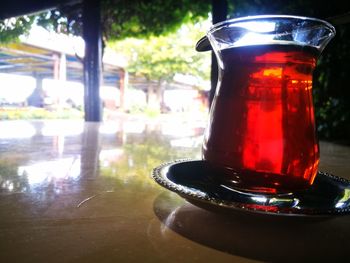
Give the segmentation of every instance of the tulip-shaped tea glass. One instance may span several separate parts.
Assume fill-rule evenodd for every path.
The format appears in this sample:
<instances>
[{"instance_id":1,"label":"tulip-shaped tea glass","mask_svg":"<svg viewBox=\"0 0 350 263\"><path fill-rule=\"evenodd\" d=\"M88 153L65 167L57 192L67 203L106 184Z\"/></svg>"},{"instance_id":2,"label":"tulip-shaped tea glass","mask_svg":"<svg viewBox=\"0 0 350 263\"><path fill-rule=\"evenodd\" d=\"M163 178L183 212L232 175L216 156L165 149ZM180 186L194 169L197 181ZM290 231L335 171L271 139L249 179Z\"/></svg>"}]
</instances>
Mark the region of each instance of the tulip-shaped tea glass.
<instances>
[{"instance_id":1,"label":"tulip-shaped tea glass","mask_svg":"<svg viewBox=\"0 0 350 263\"><path fill-rule=\"evenodd\" d=\"M208 31L207 36L218 60L219 70L219 78L203 143L203 158L216 166L224 168L224 175L233 188L252 192L275 193L304 189L311 185L317 173L319 160L319 146L315 131L315 124L312 94L312 75L319 55L335 33L334 27L328 23L319 19L281 15L279 16L258 16L229 20L216 24Z\"/></svg>"}]
</instances>

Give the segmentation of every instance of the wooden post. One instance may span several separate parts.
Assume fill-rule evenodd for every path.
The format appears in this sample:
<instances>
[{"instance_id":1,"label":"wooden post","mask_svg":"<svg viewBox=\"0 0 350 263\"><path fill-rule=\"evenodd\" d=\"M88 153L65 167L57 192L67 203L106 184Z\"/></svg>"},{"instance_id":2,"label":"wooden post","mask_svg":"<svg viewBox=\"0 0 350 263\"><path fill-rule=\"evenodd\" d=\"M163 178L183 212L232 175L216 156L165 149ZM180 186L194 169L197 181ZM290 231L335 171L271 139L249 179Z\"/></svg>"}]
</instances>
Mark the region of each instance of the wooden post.
<instances>
[{"instance_id":1,"label":"wooden post","mask_svg":"<svg viewBox=\"0 0 350 263\"><path fill-rule=\"evenodd\" d=\"M56 53L54 53L53 56L54 63L53 66L53 79L58 80L59 78L59 69L60 59L58 54Z\"/></svg>"},{"instance_id":2,"label":"wooden post","mask_svg":"<svg viewBox=\"0 0 350 263\"><path fill-rule=\"evenodd\" d=\"M85 121L89 121L98 122L102 121L102 106L100 96L101 71L102 59L102 42L100 4L100 0L84 0L83 5L83 36L85 43L84 72L84 101Z\"/></svg>"},{"instance_id":3,"label":"wooden post","mask_svg":"<svg viewBox=\"0 0 350 263\"><path fill-rule=\"evenodd\" d=\"M123 70L122 69L120 73L119 84L119 99L120 99L119 103L119 107L120 111L124 112L125 104L125 78L126 72Z\"/></svg>"}]
</instances>

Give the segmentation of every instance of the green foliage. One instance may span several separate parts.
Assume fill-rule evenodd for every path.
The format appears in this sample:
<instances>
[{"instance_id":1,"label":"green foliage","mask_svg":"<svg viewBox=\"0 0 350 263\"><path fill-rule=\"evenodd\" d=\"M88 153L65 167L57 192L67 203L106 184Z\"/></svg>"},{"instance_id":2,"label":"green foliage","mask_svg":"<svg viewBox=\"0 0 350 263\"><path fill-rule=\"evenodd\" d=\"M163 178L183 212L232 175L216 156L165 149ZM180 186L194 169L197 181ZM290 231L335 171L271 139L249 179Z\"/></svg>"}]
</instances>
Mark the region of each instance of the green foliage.
<instances>
[{"instance_id":1,"label":"green foliage","mask_svg":"<svg viewBox=\"0 0 350 263\"><path fill-rule=\"evenodd\" d=\"M126 0L101 0L101 9L102 29L105 40L113 40L122 39L130 37L146 37L159 35L174 31L180 27L184 23L190 21L196 21L202 17L206 17L210 11L210 0L204 0L200 1L182 0L175 1L171 0L136 0L132 1ZM48 29L58 31L56 32L70 33L76 35L81 35L82 31L82 5L78 4L73 8L68 8L62 7L58 10L53 10L45 12L37 17L38 24Z\"/></svg>"},{"instance_id":2,"label":"green foliage","mask_svg":"<svg viewBox=\"0 0 350 263\"><path fill-rule=\"evenodd\" d=\"M348 76L350 72L350 67L348 61L350 61L350 24L337 27L337 36L326 49L320 59L314 75L314 91L315 113L318 126L318 131L321 137L326 139L337 140L350 143L350 85L350 80Z\"/></svg>"},{"instance_id":3,"label":"green foliage","mask_svg":"<svg viewBox=\"0 0 350 263\"><path fill-rule=\"evenodd\" d=\"M7 43L17 41L19 36L28 33L34 21L34 16L22 16L22 17L6 19L4 20L0 20L0 43Z\"/></svg>"},{"instance_id":4,"label":"green foliage","mask_svg":"<svg viewBox=\"0 0 350 263\"><path fill-rule=\"evenodd\" d=\"M201 17L207 17L210 10L210 0L176 0L153 0L149 1L145 0L136 0L132 1L124 0L105 0L102 2L103 26L106 37L111 40L122 39L129 37L141 37L165 34L174 31L184 23L190 21L194 22Z\"/></svg>"},{"instance_id":5,"label":"green foliage","mask_svg":"<svg viewBox=\"0 0 350 263\"><path fill-rule=\"evenodd\" d=\"M1 185L0 191L4 193L5 192L25 192L28 188L28 181L26 176L20 176L18 173L18 163L26 161L26 158L21 155L19 156L11 156L12 158L7 157L9 156L0 155L0 187Z\"/></svg>"},{"instance_id":6,"label":"green foliage","mask_svg":"<svg viewBox=\"0 0 350 263\"><path fill-rule=\"evenodd\" d=\"M102 26L105 40L118 40L133 37L148 37L148 40L143 40L142 44L149 46L156 45L158 40L154 40L156 36L175 31L183 23L187 21L196 21L201 17L206 17L211 10L211 1L207 0L148 0L102 0ZM314 100L319 134L321 138L333 139L350 141L350 84L350 80L347 76L350 71L349 61L350 57L350 30L349 25L336 25L337 35L323 53L315 72L314 83ZM229 4L229 18L248 15L269 14L284 14L316 17L326 19L333 16L341 14L350 10L350 1L334 0L331 4L327 1L305 0L253 0L249 1L239 0L227 0ZM139 65L130 66L130 70L147 75L151 78L159 78L162 74L167 80L172 77L168 72L187 72L191 74L202 74L202 70L195 71L199 64L196 60L192 61L188 55L187 65L191 65L191 69L186 69L186 63L179 61L174 51L173 57L167 58L160 56L148 56L138 53ZM81 35L81 25L82 9L80 4L72 8L64 8L47 12L35 18L40 25L57 31ZM27 32L34 21L33 15L24 17L0 21L0 43L16 40L19 35ZM163 43L158 45L158 50L166 50L172 44L163 39ZM178 46L176 50L186 52L182 47ZM205 67L209 68L207 63L202 63ZM146 47L145 53L152 48ZM150 66L146 70L147 61ZM155 73L150 73L151 67Z\"/></svg>"},{"instance_id":7,"label":"green foliage","mask_svg":"<svg viewBox=\"0 0 350 263\"><path fill-rule=\"evenodd\" d=\"M256 0L247 1L241 0L231 0L231 11L229 17L233 18L235 17L251 15L274 14L284 14L288 15L309 16L314 17L325 18L333 16L342 14L345 12L349 11L350 3L347 1L338 0L334 0L332 5L328 1L305 0Z\"/></svg>"},{"instance_id":8,"label":"green foliage","mask_svg":"<svg viewBox=\"0 0 350 263\"><path fill-rule=\"evenodd\" d=\"M105 40L110 40L123 39L129 37L142 37L158 35L174 31L180 27L183 23L190 21L196 21L202 17L207 17L211 6L209 0L198 0L194 1L190 0L135 0L131 1L127 0L101 0L101 12L103 36ZM12 18L4 21L0 21L0 29L1 37L0 42L8 42L17 39L20 35L28 32L34 20L39 25L47 29L62 33L77 35L82 35L82 4L79 3L74 6L61 6L57 9L48 11L32 16L25 16L14 19Z\"/></svg>"},{"instance_id":9,"label":"green foliage","mask_svg":"<svg viewBox=\"0 0 350 263\"><path fill-rule=\"evenodd\" d=\"M206 54L195 52L194 47L198 39L204 34L203 30L205 27L199 23L195 24L187 23L180 28L177 32L157 37L151 37L144 39L127 38L127 39L110 43L110 48L125 55L127 57L129 64L127 68L129 72L145 77L150 80L165 81L171 81L176 73L187 74L200 77L205 80L209 79L210 59L209 53Z\"/></svg>"},{"instance_id":10,"label":"green foliage","mask_svg":"<svg viewBox=\"0 0 350 263\"><path fill-rule=\"evenodd\" d=\"M200 153L200 146L184 148L175 148L170 145L170 138L158 132L146 132L146 135L141 140L139 135L135 136L129 134L127 137L129 139L122 145L123 153L122 158L115 158L115 161L109 163L108 166L101 167L102 176L122 178L124 182L126 181L137 182L148 187L155 184L150 184L150 170L158 166L162 163L185 158L198 158L198 153Z\"/></svg>"},{"instance_id":11,"label":"green foliage","mask_svg":"<svg viewBox=\"0 0 350 263\"><path fill-rule=\"evenodd\" d=\"M37 17L36 23L40 26L44 27L50 31L53 31L66 34L80 35L82 34L81 17L81 8L76 9L72 9L52 10L42 13L40 13Z\"/></svg>"},{"instance_id":12,"label":"green foliage","mask_svg":"<svg viewBox=\"0 0 350 263\"><path fill-rule=\"evenodd\" d=\"M83 119L83 112L73 109L66 109L51 111L41 108L27 107L29 108L0 108L0 120L20 120L43 119Z\"/></svg>"}]
</instances>

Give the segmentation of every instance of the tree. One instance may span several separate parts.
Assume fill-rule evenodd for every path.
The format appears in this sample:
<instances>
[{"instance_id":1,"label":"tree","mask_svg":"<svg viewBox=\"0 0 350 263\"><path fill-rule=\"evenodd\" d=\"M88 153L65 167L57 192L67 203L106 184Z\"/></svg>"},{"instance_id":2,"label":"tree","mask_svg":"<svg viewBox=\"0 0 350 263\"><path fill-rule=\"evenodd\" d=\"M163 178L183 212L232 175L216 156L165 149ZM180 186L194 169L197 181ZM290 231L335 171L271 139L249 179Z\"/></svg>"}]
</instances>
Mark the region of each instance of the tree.
<instances>
[{"instance_id":1,"label":"tree","mask_svg":"<svg viewBox=\"0 0 350 263\"><path fill-rule=\"evenodd\" d=\"M205 32L206 26L205 26L201 23L194 24L190 23L184 24L177 32L156 37L155 36L141 39L129 38L119 41L115 41L110 44L110 48L125 55L129 63L127 67L128 72L133 73L138 76L144 76L150 84L151 80L158 82L155 88L148 84L147 97L150 98L151 94L156 93L158 97L158 101L162 102L162 95L164 87L164 83L173 81L174 75L179 74L190 75L198 77L204 80L209 80L210 59L209 54L201 54L196 52L194 48L197 41Z\"/></svg>"},{"instance_id":2,"label":"tree","mask_svg":"<svg viewBox=\"0 0 350 263\"><path fill-rule=\"evenodd\" d=\"M210 0L204 0L200 1L182 0L175 1L173 0L136 0L132 1L124 0L101 0L101 11L103 36L105 41L112 40L122 39L130 37L137 37L156 36L167 33L176 31L182 24L190 21L194 21L207 16L210 11ZM71 6L65 7L65 6L39 14L36 18L38 24L48 29L63 33L70 33L76 35L82 35L82 4L78 3L72 8Z\"/></svg>"},{"instance_id":3,"label":"tree","mask_svg":"<svg viewBox=\"0 0 350 263\"><path fill-rule=\"evenodd\" d=\"M112 40L123 39L129 37L138 37L153 36L175 31L184 23L197 20L208 15L210 11L210 0L193 1L189 0L150 0L135 0L131 1L125 0L101 0L102 25L104 40ZM0 42L11 41L15 39L22 34L27 33L33 23L35 22L47 29L62 33L78 35L82 35L82 3L78 3L73 6L61 6L55 9L32 15L27 15L22 17L0 20L0 29L1 37Z\"/></svg>"},{"instance_id":4,"label":"tree","mask_svg":"<svg viewBox=\"0 0 350 263\"><path fill-rule=\"evenodd\" d=\"M7 43L15 41L17 41L19 36L28 33L34 21L34 16L22 16L22 17L6 19L4 20L0 20L0 43Z\"/></svg>"},{"instance_id":5,"label":"tree","mask_svg":"<svg viewBox=\"0 0 350 263\"><path fill-rule=\"evenodd\" d=\"M196 1L186 0L154 0L150 1L146 0L136 0L132 1L124 0L84 0L74 6L62 6L57 10L49 11L35 18L36 22L44 27L53 29L59 32L63 32L78 35L83 34L86 45L84 63L85 103L85 120L90 121L100 121L102 117L101 110L101 103L98 95L100 75L101 56L101 37L99 24L101 23L104 44L107 40L118 39L134 36L148 36L157 35L174 30L180 26L183 22L207 15L210 8L210 2L207 0Z\"/></svg>"},{"instance_id":6,"label":"tree","mask_svg":"<svg viewBox=\"0 0 350 263\"><path fill-rule=\"evenodd\" d=\"M177 29L182 22L196 19L209 13L212 4L219 0L201 0L196 1L186 0L154 0L150 1L142 0L102 0L102 26L105 41L111 40L122 39L126 37L147 36L159 35ZM325 51L320 59L319 64L315 72L314 83L314 94L318 127L321 138L345 140L349 142L350 126L350 94L348 73L350 69L348 61L350 60L350 39L349 35L350 29L349 23L336 26L337 34ZM221 0L228 3L228 17L232 18L240 16L264 14L282 14L310 16L324 19L350 11L350 1L334 0L331 5L328 1L304 0L253 0L249 1L241 0ZM73 7L62 7L58 10L50 11L36 18L37 23L68 33L81 34L81 3ZM19 25L24 27L18 30L16 23L12 26L6 26L4 21L0 22L0 42L8 41L27 31L30 24L35 20L18 20Z\"/></svg>"}]
</instances>

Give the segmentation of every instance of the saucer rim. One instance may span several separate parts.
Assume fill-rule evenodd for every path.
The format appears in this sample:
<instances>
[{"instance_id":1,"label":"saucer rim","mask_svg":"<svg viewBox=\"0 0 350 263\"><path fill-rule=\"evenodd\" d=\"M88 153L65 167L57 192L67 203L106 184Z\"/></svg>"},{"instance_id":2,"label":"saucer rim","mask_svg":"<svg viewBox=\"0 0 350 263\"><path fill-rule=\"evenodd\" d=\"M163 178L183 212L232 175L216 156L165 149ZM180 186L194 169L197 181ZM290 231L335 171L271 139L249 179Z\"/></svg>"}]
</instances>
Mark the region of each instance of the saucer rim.
<instances>
[{"instance_id":1,"label":"saucer rim","mask_svg":"<svg viewBox=\"0 0 350 263\"><path fill-rule=\"evenodd\" d=\"M192 190L188 187L183 185L177 184L165 176L167 171L170 167L181 163L200 162L206 162L205 160L197 159L179 159L163 163L152 170L152 178L161 186L169 190L178 194L178 195L194 205L205 208L197 203L199 202L217 208L237 212L245 212L264 215L302 217L325 217L344 216L350 214L350 206L345 208L316 209L303 209L299 210L295 209L287 212L283 212L279 211L273 212L255 208L245 207L244 203L228 201L210 197L205 193L200 190L196 191ZM350 180L328 173L329 172L318 171L318 175L324 176L340 183L350 184ZM239 206L236 204L241 204L244 206Z\"/></svg>"}]
</instances>

